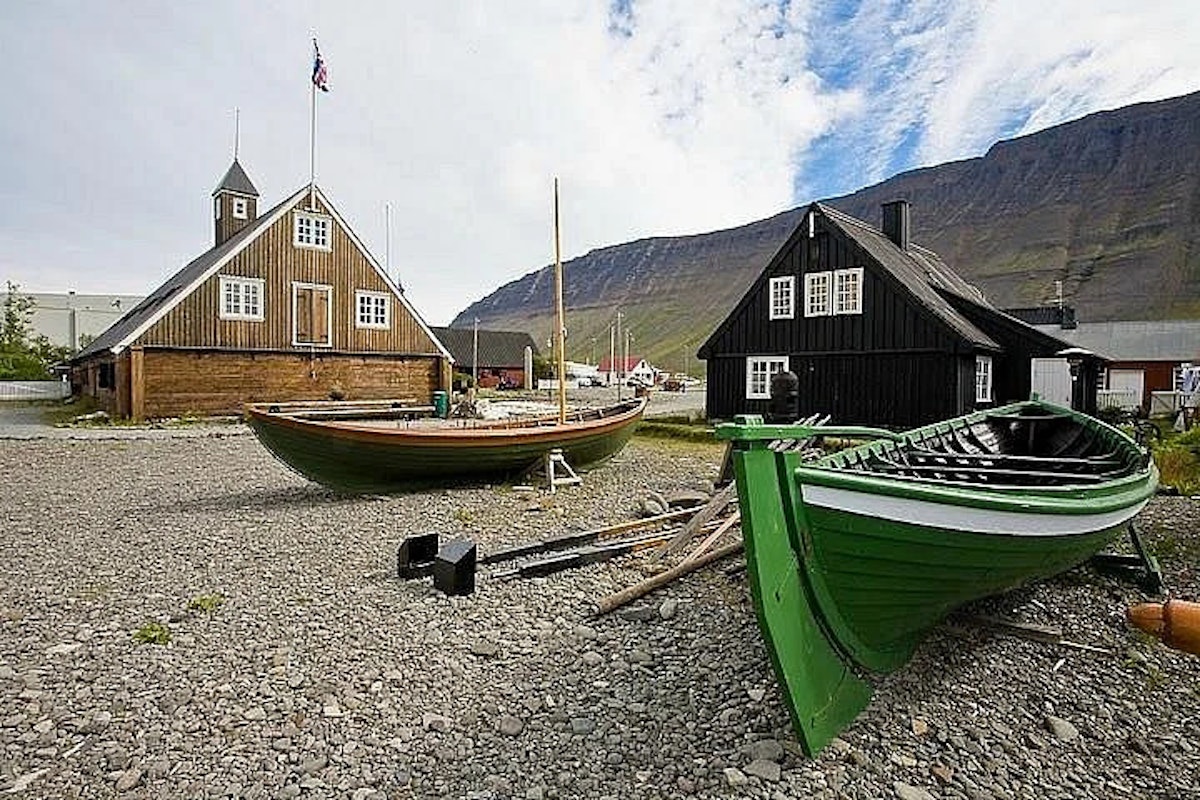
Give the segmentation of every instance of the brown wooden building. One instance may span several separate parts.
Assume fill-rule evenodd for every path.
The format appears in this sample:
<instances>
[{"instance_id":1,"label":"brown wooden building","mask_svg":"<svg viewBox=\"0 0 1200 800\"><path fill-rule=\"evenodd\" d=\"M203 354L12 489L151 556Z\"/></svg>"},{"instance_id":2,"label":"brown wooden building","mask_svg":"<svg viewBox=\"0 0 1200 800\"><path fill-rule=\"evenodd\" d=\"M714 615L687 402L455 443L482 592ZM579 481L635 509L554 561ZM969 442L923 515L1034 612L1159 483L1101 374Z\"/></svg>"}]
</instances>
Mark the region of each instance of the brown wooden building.
<instances>
[{"instance_id":1,"label":"brown wooden building","mask_svg":"<svg viewBox=\"0 0 1200 800\"><path fill-rule=\"evenodd\" d=\"M71 380L76 394L93 397L115 416L138 418L238 412L243 403L262 401L407 398L427 404L434 389L449 390L452 357L318 187L306 185L261 216L257 212L258 193L236 159L213 194L215 246L189 263L87 346L71 362Z\"/></svg>"}]
</instances>

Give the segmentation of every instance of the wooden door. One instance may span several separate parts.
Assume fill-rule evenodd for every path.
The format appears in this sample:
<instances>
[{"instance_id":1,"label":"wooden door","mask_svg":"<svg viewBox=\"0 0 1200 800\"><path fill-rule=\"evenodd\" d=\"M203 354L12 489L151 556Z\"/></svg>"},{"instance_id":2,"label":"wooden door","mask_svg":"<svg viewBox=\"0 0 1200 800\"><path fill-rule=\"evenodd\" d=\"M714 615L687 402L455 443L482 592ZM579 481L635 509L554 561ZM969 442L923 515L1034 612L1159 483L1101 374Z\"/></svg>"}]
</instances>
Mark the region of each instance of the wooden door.
<instances>
[{"instance_id":1,"label":"wooden door","mask_svg":"<svg viewBox=\"0 0 1200 800\"><path fill-rule=\"evenodd\" d=\"M322 346L331 346L330 321L332 302L332 287L312 284L293 284L293 343L297 345Z\"/></svg>"}]
</instances>

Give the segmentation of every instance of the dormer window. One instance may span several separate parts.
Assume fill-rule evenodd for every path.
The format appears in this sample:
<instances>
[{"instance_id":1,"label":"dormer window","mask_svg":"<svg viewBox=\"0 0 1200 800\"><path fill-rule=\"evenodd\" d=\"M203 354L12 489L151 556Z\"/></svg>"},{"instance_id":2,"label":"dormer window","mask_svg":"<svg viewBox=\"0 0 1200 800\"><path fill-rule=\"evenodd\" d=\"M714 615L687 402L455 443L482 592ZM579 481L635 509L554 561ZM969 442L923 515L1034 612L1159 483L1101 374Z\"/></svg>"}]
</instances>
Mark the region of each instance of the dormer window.
<instances>
[{"instance_id":1,"label":"dormer window","mask_svg":"<svg viewBox=\"0 0 1200 800\"><path fill-rule=\"evenodd\" d=\"M248 201L244 198L233 198L232 216L237 219L246 219L248 215Z\"/></svg>"},{"instance_id":2,"label":"dormer window","mask_svg":"<svg viewBox=\"0 0 1200 800\"><path fill-rule=\"evenodd\" d=\"M325 250L331 250L330 237L330 218L322 215L302 212L297 212L294 217L294 237L293 242L295 246Z\"/></svg>"}]
</instances>

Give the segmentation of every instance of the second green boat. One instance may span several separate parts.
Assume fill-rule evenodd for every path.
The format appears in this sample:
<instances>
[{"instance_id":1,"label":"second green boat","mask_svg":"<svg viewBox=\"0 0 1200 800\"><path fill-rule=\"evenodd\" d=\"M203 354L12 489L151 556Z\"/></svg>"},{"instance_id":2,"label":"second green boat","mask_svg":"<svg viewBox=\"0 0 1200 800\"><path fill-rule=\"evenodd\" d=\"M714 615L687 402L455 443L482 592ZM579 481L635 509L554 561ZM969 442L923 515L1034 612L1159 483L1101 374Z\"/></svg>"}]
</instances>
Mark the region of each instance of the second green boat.
<instances>
[{"instance_id":1,"label":"second green boat","mask_svg":"<svg viewBox=\"0 0 1200 800\"><path fill-rule=\"evenodd\" d=\"M1076 566L1106 546L1146 504L1157 486L1157 472L1147 451L1120 431L1086 415L1039 401L1027 401L938 423L900 434L871 428L764 425L759 417L744 417L717 428L718 437L731 440L750 582L761 629L799 739L807 754L815 754L865 707L871 694L869 674L889 672L905 664L923 635L955 607ZM873 439L868 443L810 461L776 442L817 437Z\"/></svg>"}]
</instances>

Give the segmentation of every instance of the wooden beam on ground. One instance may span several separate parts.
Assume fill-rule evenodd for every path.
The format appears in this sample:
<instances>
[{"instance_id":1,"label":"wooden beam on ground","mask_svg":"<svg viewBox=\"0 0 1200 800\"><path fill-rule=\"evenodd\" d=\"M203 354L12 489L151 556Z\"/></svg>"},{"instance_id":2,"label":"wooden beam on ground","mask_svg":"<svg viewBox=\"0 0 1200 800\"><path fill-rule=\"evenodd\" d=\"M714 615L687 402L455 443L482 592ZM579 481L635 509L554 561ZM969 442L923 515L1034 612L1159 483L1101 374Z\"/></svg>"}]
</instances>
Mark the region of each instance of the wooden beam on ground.
<instances>
[{"instance_id":1,"label":"wooden beam on ground","mask_svg":"<svg viewBox=\"0 0 1200 800\"><path fill-rule=\"evenodd\" d=\"M696 506L641 519L624 522L588 531L547 540L507 548L484 555L479 559L478 564L491 564L544 552L554 551L655 527L695 515L702 507Z\"/></svg>"},{"instance_id":2,"label":"wooden beam on ground","mask_svg":"<svg viewBox=\"0 0 1200 800\"><path fill-rule=\"evenodd\" d=\"M650 561L656 562L666 555L672 554L683 548L696 534L702 527L720 513L732 502L737 498L737 487L736 482L731 482L715 494L708 504L701 508L698 512L681 530L675 537L651 554Z\"/></svg>"},{"instance_id":3,"label":"wooden beam on ground","mask_svg":"<svg viewBox=\"0 0 1200 800\"><path fill-rule=\"evenodd\" d=\"M683 559L684 563L692 561L702 556L719 538L740 521L740 512L736 511L723 521L722 521L712 533L697 547Z\"/></svg>"},{"instance_id":4,"label":"wooden beam on ground","mask_svg":"<svg viewBox=\"0 0 1200 800\"><path fill-rule=\"evenodd\" d=\"M715 561L742 550L743 544L740 540L711 551L691 561L682 562L670 569L639 583L603 598L597 604L597 615L606 614L637 599L662 586Z\"/></svg>"}]
</instances>

